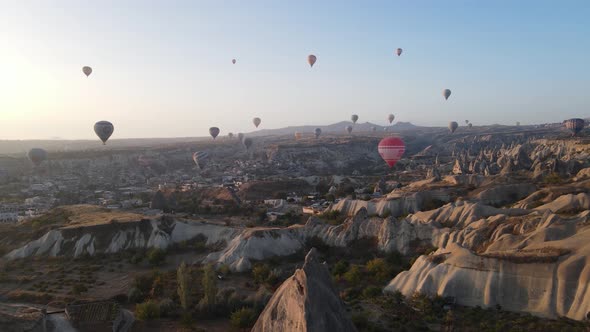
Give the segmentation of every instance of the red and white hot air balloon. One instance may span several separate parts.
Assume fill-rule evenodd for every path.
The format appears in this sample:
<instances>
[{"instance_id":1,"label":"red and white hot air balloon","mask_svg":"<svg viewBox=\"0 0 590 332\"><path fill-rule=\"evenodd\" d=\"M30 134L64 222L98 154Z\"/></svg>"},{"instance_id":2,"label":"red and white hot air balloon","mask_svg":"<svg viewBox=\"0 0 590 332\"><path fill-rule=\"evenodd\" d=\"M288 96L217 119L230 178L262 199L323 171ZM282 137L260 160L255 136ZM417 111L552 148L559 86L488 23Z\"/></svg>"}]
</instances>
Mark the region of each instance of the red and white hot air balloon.
<instances>
[{"instance_id":1,"label":"red and white hot air balloon","mask_svg":"<svg viewBox=\"0 0 590 332\"><path fill-rule=\"evenodd\" d=\"M382 139L378 145L378 151L381 156L391 169L402 157L405 151L405 145L402 139L398 137L387 137Z\"/></svg>"}]
</instances>

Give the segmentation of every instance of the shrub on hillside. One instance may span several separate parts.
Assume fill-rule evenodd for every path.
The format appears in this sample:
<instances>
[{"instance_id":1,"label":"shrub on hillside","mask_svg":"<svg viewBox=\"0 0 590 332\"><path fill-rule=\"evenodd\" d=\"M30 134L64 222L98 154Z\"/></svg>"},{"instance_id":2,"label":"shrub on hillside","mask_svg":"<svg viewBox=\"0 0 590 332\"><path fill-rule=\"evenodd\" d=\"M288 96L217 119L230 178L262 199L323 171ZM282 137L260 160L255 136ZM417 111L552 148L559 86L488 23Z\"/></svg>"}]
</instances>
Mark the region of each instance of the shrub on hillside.
<instances>
[{"instance_id":1,"label":"shrub on hillside","mask_svg":"<svg viewBox=\"0 0 590 332\"><path fill-rule=\"evenodd\" d=\"M332 273L334 276L338 276L342 275L348 271L349 265L348 261L346 261L342 259L343 260L340 260L334 265L332 269Z\"/></svg>"},{"instance_id":2,"label":"shrub on hillside","mask_svg":"<svg viewBox=\"0 0 590 332\"><path fill-rule=\"evenodd\" d=\"M166 317L174 316L173 315L176 311L177 307L175 303L169 298L164 298L166 299L162 299L159 303L159 307L161 316Z\"/></svg>"},{"instance_id":3,"label":"shrub on hillside","mask_svg":"<svg viewBox=\"0 0 590 332\"><path fill-rule=\"evenodd\" d=\"M135 310L135 317L140 320L145 320L156 319L160 317L160 309L159 304L152 300L147 301L136 305Z\"/></svg>"},{"instance_id":4,"label":"shrub on hillside","mask_svg":"<svg viewBox=\"0 0 590 332\"><path fill-rule=\"evenodd\" d=\"M382 291L380 287L374 286L369 286L363 290L363 297L367 298L368 299L377 297L382 294Z\"/></svg>"},{"instance_id":5,"label":"shrub on hillside","mask_svg":"<svg viewBox=\"0 0 590 332\"><path fill-rule=\"evenodd\" d=\"M265 283L269 277L271 272L270 267L266 264L257 264L253 267L252 272L253 278L256 283Z\"/></svg>"},{"instance_id":6,"label":"shrub on hillside","mask_svg":"<svg viewBox=\"0 0 590 332\"><path fill-rule=\"evenodd\" d=\"M358 265L357 267L356 265L350 268L343 276L344 279L350 284L354 284L354 285L358 284L361 280L362 274L361 270Z\"/></svg>"},{"instance_id":7,"label":"shrub on hillside","mask_svg":"<svg viewBox=\"0 0 590 332\"><path fill-rule=\"evenodd\" d=\"M253 309L244 307L232 313L231 318L231 324L233 327L243 329L250 328L256 323L257 316Z\"/></svg>"},{"instance_id":8,"label":"shrub on hillside","mask_svg":"<svg viewBox=\"0 0 590 332\"><path fill-rule=\"evenodd\" d=\"M88 290L87 287L80 283L78 283L72 287L72 293L75 295L79 295L82 293L87 291Z\"/></svg>"},{"instance_id":9,"label":"shrub on hillside","mask_svg":"<svg viewBox=\"0 0 590 332\"><path fill-rule=\"evenodd\" d=\"M156 248L154 248L149 251L147 256L149 263L155 266L160 265L164 263L166 259L166 251L162 249Z\"/></svg>"}]
</instances>

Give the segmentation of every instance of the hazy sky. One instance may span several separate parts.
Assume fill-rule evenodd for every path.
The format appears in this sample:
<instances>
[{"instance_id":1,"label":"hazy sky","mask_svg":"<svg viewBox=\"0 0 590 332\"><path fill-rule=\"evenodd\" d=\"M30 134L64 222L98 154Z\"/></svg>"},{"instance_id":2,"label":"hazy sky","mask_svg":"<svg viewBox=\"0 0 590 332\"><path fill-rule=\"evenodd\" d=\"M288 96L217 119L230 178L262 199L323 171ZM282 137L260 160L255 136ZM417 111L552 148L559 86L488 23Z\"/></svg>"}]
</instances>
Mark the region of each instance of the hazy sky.
<instances>
[{"instance_id":1,"label":"hazy sky","mask_svg":"<svg viewBox=\"0 0 590 332\"><path fill-rule=\"evenodd\" d=\"M306 124L328 124L349 119L351 114L358 113L361 122L386 123L386 115L393 112L398 120L423 125L445 125L450 120L477 124L558 122L568 117L590 117L590 1L478 1L291 1L287 0L197 1L50 1L0 0L0 139L61 138L94 138L93 123L105 119L115 123L114 138L143 137L203 136L212 125L221 127L222 133L254 130L251 120L255 115L263 118L261 129ZM312 70L305 59L311 52L319 57ZM94 73L87 79L80 70L83 65L93 66ZM441 95L445 87L454 92L446 103ZM393 56L397 46L405 49L402 57Z\"/></svg>"}]
</instances>

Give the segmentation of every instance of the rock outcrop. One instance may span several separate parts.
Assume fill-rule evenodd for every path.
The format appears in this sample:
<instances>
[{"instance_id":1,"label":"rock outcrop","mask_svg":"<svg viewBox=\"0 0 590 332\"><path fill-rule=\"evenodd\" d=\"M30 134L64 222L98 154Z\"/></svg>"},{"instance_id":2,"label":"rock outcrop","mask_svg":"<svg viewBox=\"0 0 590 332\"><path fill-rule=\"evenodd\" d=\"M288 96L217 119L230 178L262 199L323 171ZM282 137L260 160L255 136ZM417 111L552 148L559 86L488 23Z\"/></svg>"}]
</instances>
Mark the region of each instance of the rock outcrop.
<instances>
[{"instance_id":1,"label":"rock outcrop","mask_svg":"<svg viewBox=\"0 0 590 332\"><path fill-rule=\"evenodd\" d=\"M254 332L292 331L311 332L337 331L342 332L357 331L347 314L346 310L333 285L330 274L326 265L321 263L315 248L307 254L303 267L299 269L278 288L259 317L252 330Z\"/></svg>"},{"instance_id":2,"label":"rock outcrop","mask_svg":"<svg viewBox=\"0 0 590 332\"><path fill-rule=\"evenodd\" d=\"M7 332L20 332L24 331L35 332L45 332L46 328L45 324L46 316L44 312L39 308L16 304L10 304L0 303L0 331Z\"/></svg>"},{"instance_id":3,"label":"rock outcrop","mask_svg":"<svg viewBox=\"0 0 590 332\"><path fill-rule=\"evenodd\" d=\"M430 256L421 256L409 271L400 273L386 288L386 292L400 291L406 295L410 295L417 291L432 295L454 296L460 304L472 306L489 306L500 305L506 309L514 311L525 311L548 317L566 316L573 319L583 320L590 310L590 210L569 218L560 217L546 210L543 214L535 211L529 215L509 218L497 216L471 223L469 227L452 232L447 243Z\"/></svg>"}]
</instances>

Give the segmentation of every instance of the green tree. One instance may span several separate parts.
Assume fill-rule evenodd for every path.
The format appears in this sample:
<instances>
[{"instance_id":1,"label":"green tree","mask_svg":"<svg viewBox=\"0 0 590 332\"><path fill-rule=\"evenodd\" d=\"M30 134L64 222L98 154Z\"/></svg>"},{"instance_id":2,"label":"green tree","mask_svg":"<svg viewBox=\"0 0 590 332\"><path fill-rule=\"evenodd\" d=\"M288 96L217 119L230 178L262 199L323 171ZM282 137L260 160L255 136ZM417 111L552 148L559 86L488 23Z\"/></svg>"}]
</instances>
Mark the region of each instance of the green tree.
<instances>
[{"instance_id":1,"label":"green tree","mask_svg":"<svg viewBox=\"0 0 590 332\"><path fill-rule=\"evenodd\" d=\"M361 280L362 275L361 271L359 267L355 265L350 268L343 276L346 281L351 284L358 284Z\"/></svg>"},{"instance_id":2,"label":"green tree","mask_svg":"<svg viewBox=\"0 0 590 332\"><path fill-rule=\"evenodd\" d=\"M254 281L259 284L264 283L267 281L271 273L270 267L266 264L257 264L253 267L252 272Z\"/></svg>"},{"instance_id":3,"label":"green tree","mask_svg":"<svg viewBox=\"0 0 590 332\"><path fill-rule=\"evenodd\" d=\"M347 272L349 265L349 264L347 261L343 260L339 260L334 266L332 270L332 274L336 276L339 276Z\"/></svg>"},{"instance_id":4,"label":"green tree","mask_svg":"<svg viewBox=\"0 0 590 332\"><path fill-rule=\"evenodd\" d=\"M191 277L191 273L189 267L183 261L177 270L177 283L178 285L177 292L180 300L181 306L185 311L190 307L191 303L190 295L191 293L191 284L192 286Z\"/></svg>"},{"instance_id":5,"label":"green tree","mask_svg":"<svg viewBox=\"0 0 590 332\"><path fill-rule=\"evenodd\" d=\"M204 293L203 300L205 304L210 310L214 307L216 303L217 285L217 277L213 266L210 264L204 268L204 271L202 281L202 285Z\"/></svg>"},{"instance_id":6,"label":"green tree","mask_svg":"<svg viewBox=\"0 0 590 332\"><path fill-rule=\"evenodd\" d=\"M164 263L166 259L166 251L162 249L156 248L154 248L149 251L147 256L150 263L151 264L155 266L160 265Z\"/></svg>"},{"instance_id":7,"label":"green tree","mask_svg":"<svg viewBox=\"0 0 590 332\"><path fill-rule=\"evenodd\" d=\"M376 258L371 260L366 264L366 268L369 273L374 276L376 280L380 281L384 281L391 277L391 269L383 258Z\"/></svg>"},{"instance_id":8,"label":"green tree","mask_svg":"<svg viewBox=\"0 0 590 332\"><path fill-rule=\"evenodd\" d=\"M155 319L160 317L160 308L157 302L150 300L146 301L146 302L136 305L135 312L135 317L140 320L146 320Z\"/></svg>"},{"instance_id":9,"label":"green tree","mask_svg":"<svg viewBox=\"0 0 590 332\"><path fill-rule=\"evenodd\" d=\"M231 325L237 328L244 329L252 327L255 323L257 318L255 313L253 309L244 307L236 311L231 314Z\"/></svg>"}]
</instances>

